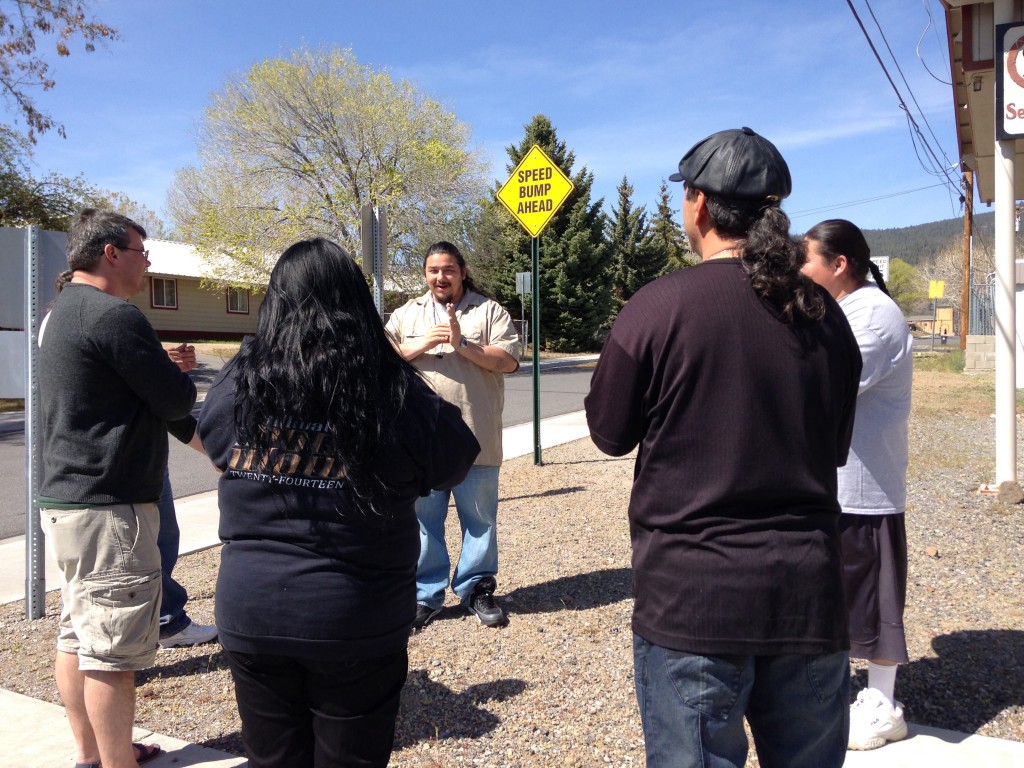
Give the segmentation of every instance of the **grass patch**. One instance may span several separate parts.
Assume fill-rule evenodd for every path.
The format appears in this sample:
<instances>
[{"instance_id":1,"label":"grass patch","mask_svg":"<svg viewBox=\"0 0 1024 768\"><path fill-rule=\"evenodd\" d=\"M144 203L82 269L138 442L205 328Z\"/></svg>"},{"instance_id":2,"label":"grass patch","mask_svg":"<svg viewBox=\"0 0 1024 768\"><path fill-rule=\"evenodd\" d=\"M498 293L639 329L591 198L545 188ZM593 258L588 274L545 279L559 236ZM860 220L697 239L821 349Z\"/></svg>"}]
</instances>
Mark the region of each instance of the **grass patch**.
<instances>
[{"instance_id":1,"label":"grass patch","mask_svg":"<svg viewBox=\"0 0 1024 768\"><path fill-rule=\"evenodd\" d=\"M962 373L965 366L965 351L958 349L947 352L914 352L914 373L921 371L934 371L958 373Z\"/></svg>"},{"instance_id":2,"label":"grass patch","mask_svg":"<svg viewBox=\"0 0 1024 768\"><path fill-rule=\"evenodd\" d=\"M19 398L20 399L0 399L0 413L20 411L24 411L24 400Z\"/></svg>"}]
</instances>

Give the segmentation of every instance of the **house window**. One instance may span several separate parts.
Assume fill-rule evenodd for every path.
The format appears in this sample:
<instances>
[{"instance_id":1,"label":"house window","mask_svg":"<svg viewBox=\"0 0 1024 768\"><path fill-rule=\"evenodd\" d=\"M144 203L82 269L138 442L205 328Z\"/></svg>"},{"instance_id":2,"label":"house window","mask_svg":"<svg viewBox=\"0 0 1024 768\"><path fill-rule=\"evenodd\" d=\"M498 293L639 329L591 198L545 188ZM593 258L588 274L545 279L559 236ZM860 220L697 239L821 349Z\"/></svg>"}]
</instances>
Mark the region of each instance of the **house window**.
<instances>
[{"instance_id":1,"label":"house window","mask_svg":"<svg viewBox=\"0 0 1024 768\"><path fill-rule=\"evenodd\" d=\"M232 313L249 314L249 291L245 289L228 288L227 293L227 312Z\"/></svg>"},{"instance_id":2,"label":"house window","mask_svg":"<svg viewBox=\"0 0 1024 768\"><path fill-rule=\"evenodd\" d=\"M151 280L151 306L154 308L177 309L177 303L176 280L152 277Z\"/></svg>"}]
</instances>

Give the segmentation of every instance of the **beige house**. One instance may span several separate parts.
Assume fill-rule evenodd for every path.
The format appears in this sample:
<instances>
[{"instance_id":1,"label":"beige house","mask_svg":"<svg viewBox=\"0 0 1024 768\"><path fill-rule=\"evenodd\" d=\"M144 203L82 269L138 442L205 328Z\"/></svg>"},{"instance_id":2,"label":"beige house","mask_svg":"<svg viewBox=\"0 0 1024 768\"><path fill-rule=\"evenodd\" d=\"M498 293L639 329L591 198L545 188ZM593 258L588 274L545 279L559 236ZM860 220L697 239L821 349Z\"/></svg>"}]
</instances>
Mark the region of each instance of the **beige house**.
<instances>
[{"instance_id":1,"label":"beige house","mask_svg":"<svg viewBox=\"0 0 1024 768\"><path fill-rule=\"evenodd\" d=\"M945 306L947 307L937 307L934 313L934 317L930 314L914 320L914 324L923 332L929 334L933 333L937 334L952 335L959 333L959 326L955 321L956 319L953 307Z\"/></svg>"},{"instance_id":2,"label":"beige house","mask_svg":"<svg viewBox=\"0 0 1024 768\"><path fill-rule=\"evenodd\" d=\"M236 340L255 332L258 310L264 294L245 289L200 287L206 270L198 251L189 244L148 238L143 246L150 250L147 291L134 296L130 301L144 313L162 340Z\"/></svg>"}]
</instances>

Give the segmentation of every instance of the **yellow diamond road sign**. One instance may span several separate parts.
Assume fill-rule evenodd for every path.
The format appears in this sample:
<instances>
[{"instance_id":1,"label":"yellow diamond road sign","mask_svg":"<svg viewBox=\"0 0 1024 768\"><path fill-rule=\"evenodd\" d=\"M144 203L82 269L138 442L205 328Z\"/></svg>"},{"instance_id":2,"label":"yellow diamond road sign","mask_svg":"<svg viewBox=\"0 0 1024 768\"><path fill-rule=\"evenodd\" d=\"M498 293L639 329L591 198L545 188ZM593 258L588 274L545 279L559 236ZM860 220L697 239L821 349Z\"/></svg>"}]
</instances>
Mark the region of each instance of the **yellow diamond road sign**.
<instances>
[{"instance_id":1,"label":"yellow diamond road sign","mask_svg":"<svg viewBox=\"0 0 1024 768\"><path fill-rule=\"evenodd\" d=\"M534 145L522 160L498 192L498 198L520 223L533 237L537 237L557 211L574 188L573 183L539 146Z\"/></svg>"}]
</instances>

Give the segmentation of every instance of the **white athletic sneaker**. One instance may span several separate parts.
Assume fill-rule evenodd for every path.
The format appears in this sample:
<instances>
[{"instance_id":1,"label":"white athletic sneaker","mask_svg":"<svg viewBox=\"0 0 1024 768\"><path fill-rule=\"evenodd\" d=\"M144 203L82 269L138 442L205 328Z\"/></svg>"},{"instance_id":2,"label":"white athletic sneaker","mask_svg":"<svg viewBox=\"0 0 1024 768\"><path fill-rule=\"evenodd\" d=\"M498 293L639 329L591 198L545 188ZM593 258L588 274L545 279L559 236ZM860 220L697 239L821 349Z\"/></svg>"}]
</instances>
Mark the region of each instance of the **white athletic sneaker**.
<instances>
[{"instance_id":1,"label":"white athletic sneaker","mask_svg":"<svg viewBox=\"0 0 1024 768\"><path fill-rule=\"evenodd\" d=\"M887 742L900 740L906 737L908 732L901 703L896 702L895 706L878 690L869 688L860 691L856 701L851 705L848 750L870 750L884 746Z\"/></svg>"},{"instance_id":2,"label":"white athletic sneaker","mask_svg":"<svg viewBox=\"0 0 1024 768\"><path fill-rule=\"evenodd\" d=\"M213 625L202 625L191 621L184 629L173 635L159 639L159 648L164 649L185 646L193 646L208 643L214 640L218 635L217 627Z\"/></svg>"}]
</instances>

